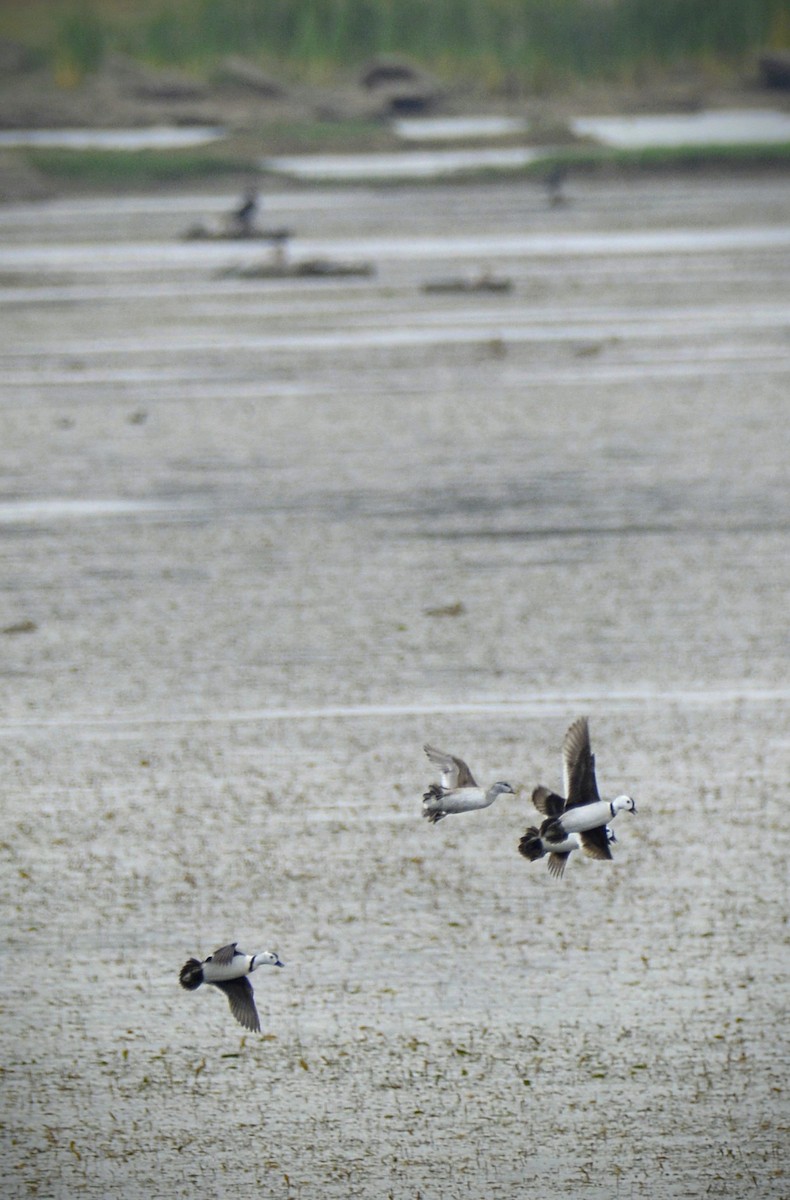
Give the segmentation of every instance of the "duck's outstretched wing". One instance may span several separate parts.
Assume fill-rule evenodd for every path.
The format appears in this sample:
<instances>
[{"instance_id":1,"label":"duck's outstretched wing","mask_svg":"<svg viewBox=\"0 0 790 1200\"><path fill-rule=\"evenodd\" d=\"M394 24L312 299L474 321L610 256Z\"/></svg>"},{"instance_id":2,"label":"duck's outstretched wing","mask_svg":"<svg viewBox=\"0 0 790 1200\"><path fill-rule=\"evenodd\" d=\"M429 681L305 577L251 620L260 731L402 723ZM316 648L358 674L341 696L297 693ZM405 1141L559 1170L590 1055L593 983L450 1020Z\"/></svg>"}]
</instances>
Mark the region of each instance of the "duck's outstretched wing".
<instances>
[{"instance_id":1,"label":"duck's outstretched wing","mask_svg":"<svg viewBox=\"0 0 790 1200\"><path fill-rule=\"evenodd\" d=\"M461 787L477 787L476 782L468 766L464 760L426 744L424 750L429 759L441 770L441 783L444 788L451 790Z\"/></svg>"},{"instance_id":2,"label":"duck's outstretched wing","mask_svg":"<svg viewBox=\"0 0 790 1200\"><path fill-rule=\"evenodd\" d=\"M590 830L580 833L582 848L587 855L596 859L612 860L610 845L611 838L606 825L602 825Z\"/></svg>"},{"instance_id":3,"label":"duck's outstretched wing","mask_svg":"<svg viewBox=\"0 0 790 1200\"><path fill-rule=\"evenodd\" d=\"M532 801L537 810L547 817L555 817L559 815L564 811L566 804L565 799L543 786L538 786L533 790L532 797Z\"/></svg>"},{"instance_id":4,"label":"duck's outstretched wing","mask_svg":"<svg viewBox=\"0 0 790 1200\"><path fill-rule=\"evenodd\" d=\"M231 1013L240 1025L253 1032L258 1032L260 1028L260 1022L254 1000L253 989L247 976L237 979L213 984L226 994L229 1002Z\"/></svg>"},{"instance_id":5,"label":"duck's outstretched wing","mask_svg":"<svg viewBox=\"0 0 790 1200\"><path fill-rule=\"evenodd\" d=\"M222 947L215 951L211 956L211 958L215 965L220 966L230 965L236 953L237 943L233 943Z\"/></svg>"},{"instance_id":6,"label":"duck's outstretched wing","mask_svg":"<svg viewBox=\"0 0 790 1200\"><path fill-rule=\"evenodd\" d=\"M548 855L548 870L551 875L559 878L563 875L568 859L570 856L570 851L559 853L553 852Z\"/></svg>"},{"instance_id":7,"label":"duck's outstretched wing","mask_svg":"<svg viewBox=\"0 0 790 1200\"><path fill-rule=\"evenodd\" d=\"M594 756L591 751L588 723L587 717L581 717L570 726L565 736L562 749L565 789L567 797L566 807L569 808L596 802L600 800L596 781Z\"/></svg>"}]
</instances>

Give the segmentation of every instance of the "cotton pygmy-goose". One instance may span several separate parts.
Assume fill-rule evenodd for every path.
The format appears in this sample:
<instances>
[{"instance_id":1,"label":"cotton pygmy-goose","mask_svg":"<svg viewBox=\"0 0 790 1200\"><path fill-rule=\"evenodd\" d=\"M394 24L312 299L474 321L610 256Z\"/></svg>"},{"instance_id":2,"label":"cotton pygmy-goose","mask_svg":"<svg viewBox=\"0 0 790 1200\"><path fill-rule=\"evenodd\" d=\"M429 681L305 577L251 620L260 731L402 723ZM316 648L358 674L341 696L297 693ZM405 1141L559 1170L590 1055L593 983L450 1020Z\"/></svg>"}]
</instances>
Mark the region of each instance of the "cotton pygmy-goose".
<instances>
[{"instance_id":1,"label":"cotton pygmy-goose","mask_svg":"<svg viewBox=\"0 0 790 1200\"><path fill-rule=\"evenodd\" d=\"M257 968L264 965L280 967L284 965L275 952L263 952L253 955L248 955L237 949L237 943L232 943L217 950L204 961L190 958L181 969L179 979L182 987L188 990L195 990L203 983L212 984L225 993L228 999L232 1015L246 1029L256 1032L260 1031L260 1023L254 1000L253 989L248 977Z\"/></svg>"},{"instance_id":2,"label":"cotton pygmy-goose","mask_svg":"<svg viewBox=\"0 0 790 1200\"><path fill-rule=\"evenodd\" d=\"M576 720L568 729L562 745L564 785L567 798L562 797L542 786L535 788L531 797L536 808L546 817L539 830L539 836L545 843L562 842L570 834L579 834L582 848L589 856L601 859L611 859L610 842L613 838L607 824L621 811L637 812L634 801L629 795L621 795L610 801L600 799L595 774L595 759L591 751L588 722L586 716Z\"/></svg>"},{"instance_id":3,"label":"cotton pygmy-goose","mask_svg":"<svg viewBox=\"0 0 790 1200\"><path fill-rule=\"evenodd\" d=\"M423 749L431 761L440 768L441 776L440 782L431 784L423 797L422 815L431 822L436 823L448 814L465 812L488 807L500 795L506 793L515 794L514 789L506 782L496 782L487 791L478 786L467 764L461 759L426 744Z\"/></svg>"}]
</instances>

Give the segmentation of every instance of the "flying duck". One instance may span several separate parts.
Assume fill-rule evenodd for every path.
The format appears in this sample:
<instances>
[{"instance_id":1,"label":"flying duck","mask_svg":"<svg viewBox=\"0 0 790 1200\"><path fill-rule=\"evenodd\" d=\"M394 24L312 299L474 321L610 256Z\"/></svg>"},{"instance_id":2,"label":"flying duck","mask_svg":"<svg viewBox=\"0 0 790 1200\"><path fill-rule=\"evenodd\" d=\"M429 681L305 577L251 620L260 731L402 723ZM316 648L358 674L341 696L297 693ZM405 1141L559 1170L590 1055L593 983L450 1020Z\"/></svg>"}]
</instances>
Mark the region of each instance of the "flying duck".
<instances>
[{"instance_id":1,"label":"flying duck","mask_svg":"<svg viewBox=\"0 0 790 1200\"><path fill-rule=\"evenodd\" d=\"M431 784L423 797L422 815L432 823L436 823L450 813L459 813L487 807L492 804L499 794L515 794L514 789L506 782L496 782L486 791L478 786L467 764L461 759L426 744L423 749L431 761L439 767L441 774L441 782Z\"/></svg>"},{"instance_id":2,"label":"flying duck","mask_svg":"<svg viewBox=\"0 0 790 1200\"><path fill-rule=\"evenodd\" d=\"M519 852L532 862L548 855L548 872L557 877L562 877L570 854L574 851L582 848L582 840L578 833L570 833L562 840L550 840L542 837L538 828L532 826L527 828L518 845ZM609 844L614 843L616 838L612 830L606 825L606 837Z\"/></svg>"},{"instance_id":3,"label":"flying duck","mask_svg":"<svg viewBox=\"0 0 790 1200\"><path fill-rule=\"evenodd\" d=\"M539 835L541 841L547 843L549 853L553 843L563 843L570 834L579 834L582 849L593 858L611 859L610 843L613 839L607 823L615 818L619 811L636 812L635 802L630 796L621 795L610 801L601 799L597 787L594 756L591 751L588 722L586 716L576 720L567 731L562 745L564 785L567 799L542 786L536 787L531 796L535 806L546 818L540 826ZM521 851L527 857L531 857L526 847L534 848L531 832L527 831L522 840L526 845ZM562 874L556 868L553 873Z\"/></svg>"},{"instance_id":4,"label":"flying duck","mask_svg":"<svg viewBox=\"0 0 790 1200\"><path fill-rule=\"evenodd\" d=\"M253 989L247 976L262 965L283 966L277 954L272 952L263 952L253 955L248 955L237 949L237 943L232 943L217 950L203 961L191 957L183 966L179 975L181 986L188 990L195 990L203 983L213 984L227 995L232 1015L246 1029L257 1033L260 1029L260 1023L254 1000Z\"/></svg>"}]
</instances>

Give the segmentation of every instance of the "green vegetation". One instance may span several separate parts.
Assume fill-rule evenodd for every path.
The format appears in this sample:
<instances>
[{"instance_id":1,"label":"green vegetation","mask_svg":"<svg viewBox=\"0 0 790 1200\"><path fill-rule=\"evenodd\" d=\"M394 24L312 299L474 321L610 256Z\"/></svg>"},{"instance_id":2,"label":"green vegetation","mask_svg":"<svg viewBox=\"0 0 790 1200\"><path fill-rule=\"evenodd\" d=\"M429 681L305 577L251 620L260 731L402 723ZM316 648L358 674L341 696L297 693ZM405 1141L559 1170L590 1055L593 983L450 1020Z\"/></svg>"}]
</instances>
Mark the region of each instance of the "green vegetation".
<instances>
[{"instance_id":1,"label":"green vegetation","mask_svg":"<svg viewBox=\"0 0 790 1200\"><path fill-rule=\"evenodd\" d=\"M429 0L140 0L132 6L124 0L30 0L26 5L0 6L0 33L20 37L46 53L57 70L79 74L93 70L108 50L120 50L153 63L182 65L208 72L220 56L235 52L303 74L330 76L379 53L405 53L448 76L472 75L491 85L511 79L531 88L554 84L570 77L621 77L686 62L737 64L760 47L787 45L790 40L790 11L787 0Z\"/></svg>"},{"instance_id":2,"label":"green vegetation","mask_svg":"<svg viewBox=\"0 0 790 1200\"><path fill-rule=\"evenodd\" d=\"M707 169L714 167L780 167L785 171L790 163L790 143L774 143L763 145L725 144L617 149L593 147L571 148L561 153L554 154L529 165L524 169L528 175L543 176L551 166L563 165L574 171L646 171Z\"/></svg>"},{"instance_id":3,"label":"green vegetation","mask_svg":"<svg viewBox=\"0 0 790 1200\"><path fill-rule=\"evenodd\" d=\"M63 17L58 30L54 51L55 64L59 71L78 75L92 71L100 67L108 42L108 32L98 14L92 7L86 7L69 11Z\"/></svg>"},{"instance_id":4,"label":"green vegetation","mask_svg":"<svg viewBox=\"0 0 790 1200\"><path fill-rule=\"evenodd\" d=\"M228 158L207 150L170 150L165 154L158 150L122 151L35 148L22 151L23 157L45 177L97 188L117 188L144 187L155 184L204 180L224 175L244 173L251 174L255 168L252 160Z\"/></svg>"},{"instance_id":5,"label":"green vegetation","mask_svg":"<svg viewBox=\"0 0 790 1200\"><path fill-rule=\"evenodd\" d=\"M778 168L785 172L790 164L790 143L757 146L735 145L660 147L633 149L614 149L602 147L578 147L551 154L520 168L482 168L446 177L445 183L502 179L503 175L522 174L528 178L544 179L553 166L564 166L573 174L585 175L595 173L615 175L634 173L652 173L706 170L722 168L729 172L737 168ZM410 186L416 186L419 181L409 180Z\"/></svg>"}]
</instances>

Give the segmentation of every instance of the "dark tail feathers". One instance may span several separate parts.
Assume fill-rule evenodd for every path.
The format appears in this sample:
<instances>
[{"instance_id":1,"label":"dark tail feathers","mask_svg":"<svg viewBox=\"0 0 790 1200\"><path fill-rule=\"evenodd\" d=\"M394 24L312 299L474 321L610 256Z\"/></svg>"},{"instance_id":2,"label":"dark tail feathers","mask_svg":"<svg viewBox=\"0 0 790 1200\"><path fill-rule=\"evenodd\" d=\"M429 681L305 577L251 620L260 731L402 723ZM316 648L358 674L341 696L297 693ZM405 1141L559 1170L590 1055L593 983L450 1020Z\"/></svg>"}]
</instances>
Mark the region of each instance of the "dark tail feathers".
<instances>
[{"instance_id":1,"label":"dark tail feathers","mask_svg":"<svg viewBox=\"0 0 790 1200\"><path fill-rule=\"evenodd\" d=\"M194 990L198 988L203 981L203 976L202 965L200 961L194 958L190 958L181 969L179 976L179 981L182 987L188 990Z\"/></svg>"},{"instance_id":2,"label":"dark tail feathers","mask_svg":"<svg viewBox=\"0 0 790 1200\"><path fill-rule=\"evenodd\" d=\"M423 799L424 804L433 801L441 801L443 797L443 790L440 785L435 783L430 785L428 791L424 792ZM442 819L446 814L442 811L431 812L423 810L423 816L431 823L436 823Z\"/></svg>"},{"instance_id":3,"label":"dark tail feathers","mask_svg":"<svg viewBox=\"0 0 790 1200\"><path fill-rule=\"evenodd\" d=\"M525 857L531 861L535 861L544 856L546 852L543 846L539 831L536 827L528 827L521 838L518 847L520 853Z\"/></svg>"}]
</instances>

